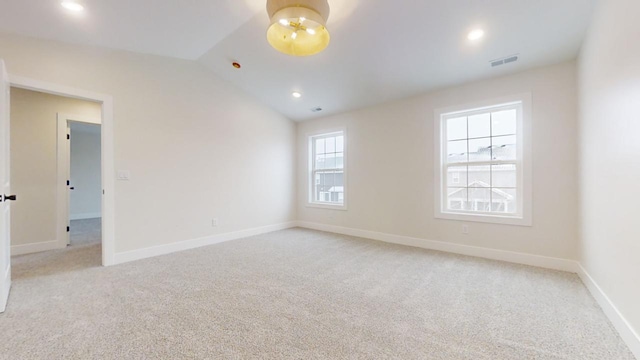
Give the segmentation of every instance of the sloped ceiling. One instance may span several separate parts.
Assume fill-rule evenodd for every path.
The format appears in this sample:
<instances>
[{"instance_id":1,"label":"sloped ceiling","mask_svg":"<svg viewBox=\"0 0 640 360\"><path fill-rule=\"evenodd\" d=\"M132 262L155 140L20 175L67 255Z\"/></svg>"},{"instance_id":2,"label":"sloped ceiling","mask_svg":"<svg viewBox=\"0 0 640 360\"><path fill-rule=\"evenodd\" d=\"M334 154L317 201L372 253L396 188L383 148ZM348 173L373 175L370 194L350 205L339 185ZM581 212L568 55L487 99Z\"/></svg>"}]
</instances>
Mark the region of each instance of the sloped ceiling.
<instances>
[{"instance_id":1,"label":"sloped ceiling","mask_svg":"<svg viewBox=\"0 0 640 360\"><path fill-rule=\"evenodd\" d=\"M301 58L291 57L278 53L267 44L265 36L269 23L264 0L196 0L184 1L162 0L86 0L86 12L79 15L67 13L56 0L30 0L26 1L4 1L0 15L0 31L56 40L194 60L289 118L303 120L347 111L418 94L432 89L525 70L531 68L573 59L577 56L590 20L594 0L401 0L330 0L331 16L327 25L333 38L329 47L319 55ZM494 68L489 65L490 60L519 53L519 62ZM465 36L474 28L483 28L487 36L478 43L470 43ZM291 91L302 91L303 98L293 99ZM233 61L241 62L243 68L238 70L230 66ZM316 114L310 111L319 106L324 110Z\"/></svg>"}]
</instances>

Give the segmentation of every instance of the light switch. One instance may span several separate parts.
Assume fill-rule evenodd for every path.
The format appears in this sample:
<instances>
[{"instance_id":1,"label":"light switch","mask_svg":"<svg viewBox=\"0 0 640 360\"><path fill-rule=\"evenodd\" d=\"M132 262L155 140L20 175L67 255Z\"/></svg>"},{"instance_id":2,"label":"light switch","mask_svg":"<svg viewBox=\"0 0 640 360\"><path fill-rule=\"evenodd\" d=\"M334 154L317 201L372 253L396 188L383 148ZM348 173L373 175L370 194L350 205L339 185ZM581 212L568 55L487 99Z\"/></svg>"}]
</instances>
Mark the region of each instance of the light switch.
<instances>
[{"instance_id":1,"label":"light switch","mask_svg":"<svg viewBox=\"0 0 640 360\"><path fill-rule=\"evenodd\" d=\"M118 170L117 173L117 180L127 181L130 180L130 171L126 170Z\"/></svg>"}]
</instances>

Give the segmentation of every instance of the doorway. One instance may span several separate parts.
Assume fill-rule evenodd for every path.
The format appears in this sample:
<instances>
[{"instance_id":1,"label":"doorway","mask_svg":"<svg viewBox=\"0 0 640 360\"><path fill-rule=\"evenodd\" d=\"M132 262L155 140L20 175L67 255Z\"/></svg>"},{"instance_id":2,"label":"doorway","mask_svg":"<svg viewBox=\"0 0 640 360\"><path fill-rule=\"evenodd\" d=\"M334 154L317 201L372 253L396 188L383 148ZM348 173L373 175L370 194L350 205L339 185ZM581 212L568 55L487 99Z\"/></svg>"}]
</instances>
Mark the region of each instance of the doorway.
<instances>
[{"instance_id":1,"label":"doorway","mask_svg":"<svg viewBox=\"0 0 640 360\"><path fill-rule=\"evenodd\" d=\"M102 238L101 261L103 266L113 265L115 252L115 189L113 103L113 98L109 95L92 92L14 75L9 76L4 61L0 58L0 313L5 311L10 292L12 275L11 257L13 250L11 245L12 241L11 216L13 206L23 198L12 194L13 186L10 181L11 177L11 154L13 149L10 131L10 108L11 88L33 91L48 94L89 101L99 104L102 122L101 137L102 203L101 207L102 223ZM33 145L40 145L36 141ZM31 224L36 227L40 224Z\"/></svg>"},{"instance_id":2,"label":"doorway","mask_svg":"<svg viewBox=\"0 0 640 360\"><path fill-rule=\"evenodd\" d=\"M47 94L88 101L100 105L99 117L102 123L100 128L101 150L101 182L102 186L101 219L101 264L105 266L114 265L115 245L115 220L114 216L115 206L115 183L113 117L113 98L109 95L102 94L19 76L10 76L9 81L11 88L24 89ZM62 199L68 198L68 191L59 185L57 196ZM64 214L58 217L58 224L67 218L68 212L57 212L57 214ZM64 228L64 234L65 244L68 243L66 227L57 227L61 232ZM84 121L75 119L71 115L71 121ZM69 206L68 202L60 201L64 203ZM63 194L58 193L63 190Z\"/></svg>"},{"instance_id":3,"label":"doorway","mask_svg":"<svg viewBox=\"0 0 640 360\"><path fill-rule=\"evenodd\" d=\"M11 253L15 256L65 248L71 244L78 245L82 237L83 241L101 242L101 209L102 195L101 172L101 105L95 102L11 87L11 171L12 191L20 195L20 201L13 203L11 222ZM93 263L97 265L101 263L100 247L96 246ZM88 227L93 224L93 231Z\"/></svg>"},{"instance_id":4,"label":"doorway","mask_svg":"<svg viewBox=\"0 0 640 360\"><path fill-rule=\"evenodd\" d=\"M68 217L70 229L68 239L68 246L95 246L101 243L102 216L101 211L102 192L101 179L101 125L92 122L67 120L67 138L69 142L69 147L68 157L62 161L67 161L69 165L68 199Z\"/></svg>"}]
</instances>

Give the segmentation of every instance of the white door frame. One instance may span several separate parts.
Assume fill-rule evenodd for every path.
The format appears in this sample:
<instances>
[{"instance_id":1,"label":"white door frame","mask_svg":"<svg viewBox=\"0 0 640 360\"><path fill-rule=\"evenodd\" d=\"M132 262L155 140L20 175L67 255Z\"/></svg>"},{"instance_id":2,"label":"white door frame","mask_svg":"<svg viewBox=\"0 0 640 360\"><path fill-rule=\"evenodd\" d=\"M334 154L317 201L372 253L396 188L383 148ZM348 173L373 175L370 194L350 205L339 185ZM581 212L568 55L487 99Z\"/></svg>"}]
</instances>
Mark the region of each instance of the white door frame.
<instances>
[{"instance_id":1,"label":"white door frame","mask_svg":"<svg viewBox=\"0 0 640 360\"><path fill-rule=\"evenodd\" d=\"M98 125L102 125L101 119L90 118L78 115L63 113L57 113L57 130L56 134L57 138L57 199L62 200L57 202L57 247L63 248L70 244L70 237L66 227L70 226L70 188L67 182L70 178L70 153L69 126L71 121Z\"/></svg>"},{"instance_id":2,"label":"white door frame","mask_svg":"<svg viewBox=\"0 0 640 360\"><path fill-rule=\"evenodd\" d=\"M0 313L5 311L11 287L11 277L10 242L11 238L10 231L10 217L11 205L3 195L11 195L10 171L10 90L8 76L3 60L0 58L0 166L0 197L2 197L0 204Z\"/></svg>"},{"instance_id":3,"label":"white door frame","mask_svg":"<svg viewBox=\"0 0 640 360\"><path fill-rule=\"evenodd\" d=\"M115 181L114 148L113 103L113 96L97 93L56 84L13 75L9 75L9 81L12 87L41 92L72 98L96 102L102 104L101 131L101 159L103 196L102 197L102 266L114 265L115 245ZM58 200L65 200L59 198L60 192L58 190ZM63 201L57 201L58 206Z\"/></svg>"}]
</instances>

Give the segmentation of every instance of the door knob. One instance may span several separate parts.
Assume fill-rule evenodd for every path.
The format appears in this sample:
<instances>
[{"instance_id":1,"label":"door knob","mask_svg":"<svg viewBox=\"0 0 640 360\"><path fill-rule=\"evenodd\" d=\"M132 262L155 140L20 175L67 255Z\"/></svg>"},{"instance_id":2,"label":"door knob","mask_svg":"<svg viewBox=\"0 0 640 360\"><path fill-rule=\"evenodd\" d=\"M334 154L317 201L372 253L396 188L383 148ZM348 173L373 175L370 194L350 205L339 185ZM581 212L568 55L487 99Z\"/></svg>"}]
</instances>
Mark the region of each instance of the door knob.
<instances>
[{"instance_id":1,"label":"door knob","mask_svg":"<svg viewBox=\"0 0 640 360\"><path fill-rule=\"evenodd\" d=\"M4 195L4 201L15 201L17 200L17 196L15 195Z\"/></svg>"}]
</instances>

